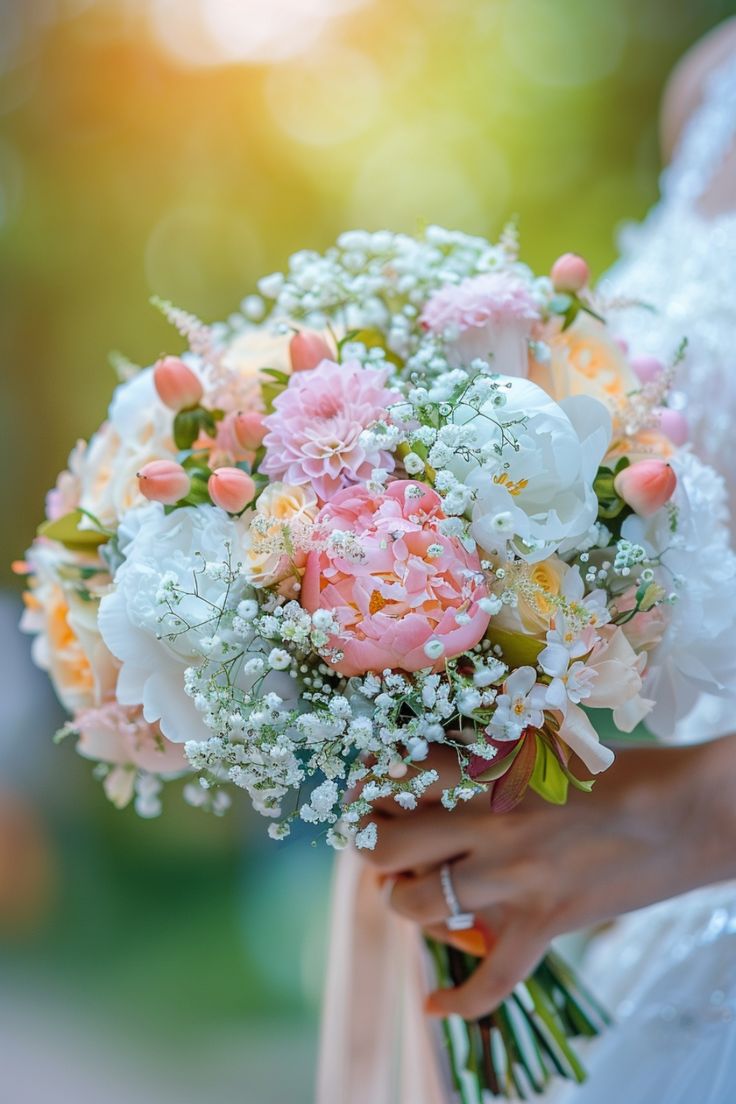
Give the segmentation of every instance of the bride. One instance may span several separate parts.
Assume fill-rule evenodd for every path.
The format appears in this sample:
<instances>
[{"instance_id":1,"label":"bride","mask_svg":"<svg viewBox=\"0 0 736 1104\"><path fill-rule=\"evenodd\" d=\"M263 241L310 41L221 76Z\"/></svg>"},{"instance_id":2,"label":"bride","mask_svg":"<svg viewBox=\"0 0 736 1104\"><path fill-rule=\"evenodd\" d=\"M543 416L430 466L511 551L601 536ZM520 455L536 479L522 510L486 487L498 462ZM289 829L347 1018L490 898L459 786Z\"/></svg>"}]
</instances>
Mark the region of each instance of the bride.
<instances>
[{"instance_id":1,"label":"bride","mask_svg":"<svg viewBox=\"0 0 736 1104\"><path fill-rule=\"evenodd\" d=\"M319 1104L448 1104L453 1098L438 1039L439 1018L454 1013L473 1019L492 1009L532 970L553 937L628 914L601 929L588 948L585 972L592 988L615 1015L616 1024L586 1055L591 1077L584 1087L556 1084L543 1098L555 1104L612 1104L623 1097L629 1104L722 1104L736 1097L736 748L734 717L720 704L703 699L664 748L627 748L596 784L596 801L576 793L564 808L528 800L510 815L491 814L483 801L456 811L457 824L448 843L446 813L435 801L452 776L452 764L438 748L434 765L441 775L434 799L409 817L396 814L396 804L382 811L378 845L366 864L353 854L343 856L338 872L318 1096ZM620 312L620 334L637 354L671 352L687 334L689 344L679 383L696 450L722 472L736 505L736 298L736 26L736 19L719 27L685 58L670 81L663 107L663 140L670 163L662 178L662 198L643 224L624 233L622 257L603 286L614 297L619 287L655 305L657 313L629 308ZM473 936L488 953L471 979L459 988L434 991L424 975L418 930L460 945L467 935L448 932L440 867L449 861L458 902L481 920Z\"/></svg>"}]
</instances>

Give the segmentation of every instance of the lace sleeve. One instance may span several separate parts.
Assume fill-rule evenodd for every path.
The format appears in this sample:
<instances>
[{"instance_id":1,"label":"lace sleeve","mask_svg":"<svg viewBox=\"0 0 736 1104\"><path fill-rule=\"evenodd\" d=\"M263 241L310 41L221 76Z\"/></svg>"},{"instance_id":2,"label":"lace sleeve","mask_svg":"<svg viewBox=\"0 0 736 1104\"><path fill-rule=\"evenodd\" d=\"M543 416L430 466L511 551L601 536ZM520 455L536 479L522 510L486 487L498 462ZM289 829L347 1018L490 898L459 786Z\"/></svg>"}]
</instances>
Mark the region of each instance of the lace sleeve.
<instances>
[{"instance_id":1,"label":"lace sleeve","mask_svg":"<svg viewBox=\"0 0 736 1104\"><path fill-rule=\"evenodd\" d=\"M694 207L707 190L736 137L736 53L710 73L705 83L702 102L689 119L684 129L671 163L661 176L661 194L668 202Z\"/></svg>"}]
</instances>

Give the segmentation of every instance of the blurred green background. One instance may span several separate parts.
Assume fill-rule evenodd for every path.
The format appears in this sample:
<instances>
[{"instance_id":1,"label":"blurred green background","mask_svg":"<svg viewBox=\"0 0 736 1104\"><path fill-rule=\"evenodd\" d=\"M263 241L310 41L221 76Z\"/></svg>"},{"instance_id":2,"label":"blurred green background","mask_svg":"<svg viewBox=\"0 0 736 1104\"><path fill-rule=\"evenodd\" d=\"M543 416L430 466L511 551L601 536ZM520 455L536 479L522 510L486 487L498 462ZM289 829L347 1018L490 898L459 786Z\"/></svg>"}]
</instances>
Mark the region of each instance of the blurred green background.
<instances>
[{"instance_id":1,"label":"blurred green background","mask_svg":"<svg viewBox=\"0 0 736 1104\"><path fill-rule=\"evenodd\" d=\"M657 111L663 84L676 59L705 31L736 10L736 2L631 0L0 0L0 280L2 493L0 635L0 727L0 1064L18 1080L13 1102L123 1100L261 1104L310 1101L329 878L328 858L301 840L276 848L243 807L219 822L188 809L172 791L162 820L147 823L109 808L87 764L48 739L60 718L43 678L30 667L28 641L17 636L18 588L7 566L30 542L43 500L76 437L89 435L102 420L114 380L106 355L115 348L141 364L181 345L147 301L156 292L208 320L227 316L262 275L303 245L322 248L349 225L411 229L428 220L493 236L511 213L520 216L524 257L543 270L563 250L582 251L599 273L614 259L616 226L644 214L658 193Z\"/></svg>"}]
</instances>

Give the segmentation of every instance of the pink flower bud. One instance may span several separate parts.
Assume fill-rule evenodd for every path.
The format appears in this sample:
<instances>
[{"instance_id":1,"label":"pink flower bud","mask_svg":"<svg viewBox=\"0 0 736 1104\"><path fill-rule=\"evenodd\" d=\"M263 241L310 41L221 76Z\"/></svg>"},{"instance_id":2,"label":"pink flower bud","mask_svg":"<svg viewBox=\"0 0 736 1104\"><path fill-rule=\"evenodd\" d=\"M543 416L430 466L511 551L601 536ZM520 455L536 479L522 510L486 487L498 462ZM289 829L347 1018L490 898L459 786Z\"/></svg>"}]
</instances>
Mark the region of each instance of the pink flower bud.
<instances>
[{"instance_id":1,"label":"pink flower bud","mask_svg":"<svg viewBox=\"0 0 736 1104\"><path fill-rule=\"evenodd\" d=\"M657 421L657 426L676 446L681 447L687 442L689 435L689 428L687 420L681 412L667 407L655 408L653 413Z\"/></svg>"},{"instance_id":2,"label":"pink flower bud","mask_svg":"<svg viewBox=\"0 0 736 1104\"><path fill-rule=\"evenodd\" d=\"M213 503L231 514L239 514L254 497L256 489L254 481L250 475L239 468L227 467L222 467L215 470L210 477L208 483L208 490Z\"/></svg>"},{"instance_id":3,"label":"pink flower bud","mask_svg":"<svg viewBox=\"0 0 736 1104\"><path fill-rule=\"evenodd\" d=\"M219 423L216 436L216 445L223 457L232 463L252 458L264 438L266 430L263 424L263 416L254 410L246 412L230 412Z\"/></svg>"},{"instance_id":4,"label":"pink flower bud","mask_svg":"<svg viewBox=\"0 0 736 1104\"><path fill-rule=\"evenodd\" d=\"M266 430L262 414L256 411L236 413L233 417L232 428L234 436L241 448L248 452L255 452L260 446L266 434Z\"/></svg>"},{"instance_id":5,"label":"pink flower bud","mask_svg":"<svg viewBox=\"0 0 736 1104\"><path fill-rule=\"evenodd\" d=\"M632 358L630 362L632 368L641 383L644 385L655 382L665 370L662 362L655 357L646 355L641 355Z\"/></svg>"},{"instance_id":6,"label":"pink flower bud","mask_svg":"<svg viewBox=\"0 0 736 1104\"><path fill-rule=\"evenodd\" d=\"M622 470L615 478L614 487L619 496L639 515L645 517L652 515L669 501L673 494L677 483L677 477L670 465L662 461L652 459L639 461Z\"/></svg>"},{"instance_id":7,"label":"pink flower bud","mask_svg":"<svg viewBox=\"0 0 736 1104\"><path fill-rule=\"evenodd\" d=\"M137 474L139 489L145 498L168 505L173 505L188 494L190 487L190 478L181 464L168 460L157 460L147 463Z\"/></svg>"},{"instance_id":8,"label":"pink flower bud","mask_svg":"<svg viewBox=\"0 0 736 1104\"><path fill-rule=\"evenodd\" d=\"M578 255L573 253L565 253L556 260L551 270L551 279L556 292L577 292L584 288L588 282L590 275L589 267L586 261Z\"/></svg>"},{"instance_id":9,"label":"pink flower bud","mask_svg":"<svg viewBox=\"0 0 736 1104\"><path fill-rule=\"evenodd\" d=\"M203 397L202 386L197 376L180 358L168 356L158 361L154 368L153 378L156 390L160 398L168 407L177 412L198 405Z\"/></svg>"},{"instance_id":10,"label":"pink flower bud","mask_svg":"<svg viewBox=\"0 0 736 1104\"><path fill-rule=\"evenodd\" d=\"M289 347L292 372L298 372L314 368L324 360L334 360L334 353L327 343L319 334L309 331L300 331L292 337Z\"/></svg>"}]
</instances>

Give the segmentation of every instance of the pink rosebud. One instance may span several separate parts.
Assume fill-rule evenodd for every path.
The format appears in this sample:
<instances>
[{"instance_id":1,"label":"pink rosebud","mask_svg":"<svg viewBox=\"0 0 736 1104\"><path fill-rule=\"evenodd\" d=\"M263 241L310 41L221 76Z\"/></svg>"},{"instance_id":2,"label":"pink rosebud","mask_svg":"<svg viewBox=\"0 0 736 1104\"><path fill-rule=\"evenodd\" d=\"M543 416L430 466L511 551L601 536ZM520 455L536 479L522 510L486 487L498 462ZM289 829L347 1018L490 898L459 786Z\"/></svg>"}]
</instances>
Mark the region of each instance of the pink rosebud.
<instances>
[{"instance_id":1,"label":"pink rosebud","mask_svg":"<svg viewBox=\"0 0 736 1104\"><path fill-rule=\"evenodd\" d=\"M291 338L289 348L292 371L297 372L313 369L325 360L332 360L335 356L327 343L319 334L309 331L300 331Z\"/></svg>"},{"instance_id":2,"label":"pink rosebud","mask_svg":"<svg viewBox=\"0 0 736 1104\"><path fill-rule=\"evenodd\" d=\"M687 420L681 412L667 407L655 408L653 413L657 421L657 426L676 446L681 447L687 442L689 435L689 428Z\"/></svg>"},{"instance_id":3,"label":"pink rosebud","mask_svg":"<svg viewBox=\"0 0 736 1104\"><path fill-rule=\"evenodd\" d=\"M571 253L565 253L556 260L551 270L551 279L556 292L578 292L588 283L590 272L587 262L577 254Z\"/></svg>"},{"instance_id":4,"label":"pink rosebud","mask_svg":"<svg viewBox=\"0 0 736 1104\"><path fill-rule=\"evenodd\" d=\"M255 452L260 446L266 434L266 430L262 414L256 411L239 412L233 416L232 427L233 434L239 446L246 452Z\"/></svg>"},{"instance_id":5,"label":"pink rosebud","mask_svg":"<svg viewBox=\"0 0 736 1104\"><path fill-rule=\"evenodd\" d=\"M622 470L615 478L614 487L618 495L639 515L645 517L652 515L669 501L673 494L677 483L677 477L670 465L662 461L653 459L639 461Z\"/></svg>"},{"instance_id":6,"label":"pink rosebud","mask_svg":"<svg viewBox=\"0 0 736 1104\"><path fill-rule=\"evenodd\" d=\"M241 469L232 467L222 467L215 470L210 477L208 483L208 490L213 503L231 514L238 514L251 502L255 495L256 490L254 481L250 475Z\"/></svg>"},{"instance_id":7,"label":"pink rosebud","mask_svg":"<svg viewBox=\"0 0 736 1104\"><path fill-rule=\"evenodd\" d=\"M167 356L158 361L154 368L153 376L155 388L162 402L174 411L179 411L197 406L202 399L203 391L200 381L194 372L179 358L172 356Z\"/></svg>"},{"instance_id":8,"label":"pink rosebud","mask_svg":"<svg viewBox=\"0 0 736 1104\"><path fill-rule=\"evenodd\" d=\"M137 474L139 489L145 498L168 505L173 505L188 494L190 487L190 478L181 464L168 460L157 460L147 463Z\"/></svg>"},{"instance_id":9,"label":"pink rosebud","mask_svg":"<svg viewBox=\"0 0 736 1104\"><path fill-rule=\"evenodd\" d=\"M632 358L630 363L633 370L641 383L644 385L655 382L665 370L663 364L658 358L647 355L641 355Z\"/></svg>"}]
</instances>

